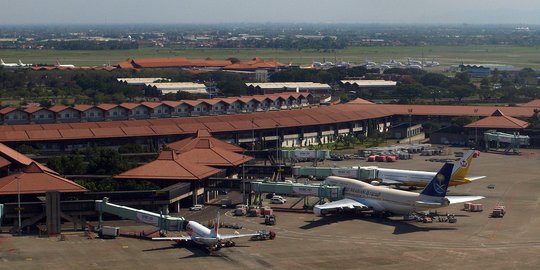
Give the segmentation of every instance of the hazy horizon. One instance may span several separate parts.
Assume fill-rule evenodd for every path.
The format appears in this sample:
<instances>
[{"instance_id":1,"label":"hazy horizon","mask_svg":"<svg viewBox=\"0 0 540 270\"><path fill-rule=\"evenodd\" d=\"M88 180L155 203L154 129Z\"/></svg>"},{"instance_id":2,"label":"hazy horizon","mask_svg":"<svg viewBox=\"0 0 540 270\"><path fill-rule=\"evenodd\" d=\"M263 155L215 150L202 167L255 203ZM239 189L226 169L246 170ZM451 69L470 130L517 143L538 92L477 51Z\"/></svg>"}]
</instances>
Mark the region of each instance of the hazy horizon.
<instances>
[{"instance_id":1,"label":"hazy horizon","mask_svg":"<svg viewBox=\"0 0 540 270\"><path fill-rule=\"evenodd\" d=\"M272 1L248 0L211 0L189 1L157 0L150 2L135 0L131 1L123 0L107 1L103 0L87 1L78 0L20 1L7 3L3 0L1 6L2 12L0 23L4 25L74 25L89 24L104 25L127 24L164 24L275 23L384 24L425 24L429 25L462 24L493 25L540 25L540 2L529 0L518 0L510 2L503 0L482 0L472 1L458 0L442 2L427 0L415 0L405 1L391 0L367 1L343 0L314 2L309 0L276 0Z\"/></svg>"}]
</instances>

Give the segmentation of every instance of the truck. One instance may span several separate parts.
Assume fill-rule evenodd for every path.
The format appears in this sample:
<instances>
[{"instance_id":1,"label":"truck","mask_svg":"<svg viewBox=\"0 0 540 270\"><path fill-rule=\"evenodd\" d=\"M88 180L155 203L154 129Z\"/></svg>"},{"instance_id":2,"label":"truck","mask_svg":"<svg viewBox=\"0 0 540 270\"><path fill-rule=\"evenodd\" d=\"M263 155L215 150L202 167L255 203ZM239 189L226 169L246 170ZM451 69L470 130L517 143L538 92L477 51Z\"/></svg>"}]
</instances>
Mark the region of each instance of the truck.
<instances>
[{"instance_id":1,"label":"truck","mask_svg":"<svg viewBox=\"0 0 540 270\"><path fill-rule=\"evenodd\" d=\"M229 208L232 204L232 200L227 198L228 199L221 199L220 206L221 204L221 208Z\"/></svg>"},{"instance_id":2,"label":"truck","mask_svg":"<svg viewBox=\"0 0 540 270\"><path fill-rule=\"evenodd\" d=\"M274 225L276 224L276 220L275 215L265 215L265 225Z\"/></svg>"},{"instance_id":3,"label":"truck","mask_svg":"<svg viewBox=\"0 0 540 270\"><path fill-rule=\"evenodd\" d=\"M120 228L118 227L107 226L103 226L99 231L99 236L102 238L114 239L115 238L118 236L119 236L119 232Z\"/></svg>"},{"instance_id":4,"label":"truck","mask_svg":"<svg viewBox=\"0 0 540 270\"><path fill-rule=\"evenodd\" d=\"M272 240L274 239L276 235L275 232L271 231L261 230L256 232L259 234L252 236L250 240L255 241Z\"/></svg>"},{"instance_id":5,"label":"truck","mask_svg":"<svg viewBox=\"0 0 540 270\"><path fill-rule=\"evenodd\" d=\"M497 205L493 210L491 214L490 213L490 217L495 218L502 218L506 214L505 207L501 205Z\"/></svg>"}]
</instances>

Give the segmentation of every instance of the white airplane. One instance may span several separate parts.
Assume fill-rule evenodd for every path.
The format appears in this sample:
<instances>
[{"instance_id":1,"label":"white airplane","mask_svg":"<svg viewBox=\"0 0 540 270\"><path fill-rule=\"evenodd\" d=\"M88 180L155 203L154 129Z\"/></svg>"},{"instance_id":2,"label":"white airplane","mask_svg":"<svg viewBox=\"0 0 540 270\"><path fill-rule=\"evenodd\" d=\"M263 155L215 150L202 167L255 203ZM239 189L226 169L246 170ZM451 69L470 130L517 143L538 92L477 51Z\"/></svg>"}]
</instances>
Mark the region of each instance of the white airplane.
<instances>
[{"instance_id":1,"label":"white airplane","mask_svg":"<svg viewBox=\"0 0 540 270\"><path fill-rule=\"evenodd\" d=\"M380 181L373 181L372 184L379 184L403 186L424 187L430 182L437 173L435 172L395 169L381 168L377 168L377 177ZM455 162L449 186L455 186L469 183L473 181L485 178L487 176L467 177L468 171L472 162L474 151L466 151L459 160Z\"/></svg>"},{"instance_id":2,"label":"white airplane","mask_svg":"<svg viewBox=\"0 0 540 270\"><path fill-rule=\"evenodd\" d=\"M69 64L60 64L60 63L57 59L55 66L55 67L68 68L75 68L75 65Z\"/></svg>"},{"instance_id":3,"label":"white airplane","mask_svg":"<svg viewBox=\"0 0 540 270\"><path fill-rule=\"evenodd\" d=\"M386 187L376 186L353 179L331 176L326 178L321 184L339 186L343 187L344 199L314 206L313 210L315 214L320 216L335 211L346 209L356 209L360 211L372 210L376 212L380 212L393 215L409 215L414 213L438 208L445 207L451 204L467 202L482 199L482 196L446 196L448 186L452 173L454 164L450 163L446 163L425 188L419 193L394 189Z\"/></svg>"},{"instance_id":4,"label":"white airplane","mask_svg":"<svg viewBox=\"0 0 540 270\"><path fill-rule=\"evenodd\" d=\"M259 235L258 233L244 234L220 235L218 231L219 231L219 214L218 212L216 221L213 230L211 230L197 222L193 221L188 221L185 229L189 236L169 237L160 237L152 238L152 240L163 241L192 241L198 244L208 247L212 250L218 250L224 247L231 247L236 245L231 239L243 237L248 237L252 236Z\"/></svg>"},{"instance_id":5,"label":"white airplane","mask_svg":"<svg viewBox=\"0 0 540 270\"><path fill-rule=\"evenodd\" d=\"M4 59L0 59L0 66L5 68L8 69L21 69L28 68L32 65L30 64L25 64L20 60L19 59L18 63L6 63L2 60Z\"/></svg>"}]
</instances>

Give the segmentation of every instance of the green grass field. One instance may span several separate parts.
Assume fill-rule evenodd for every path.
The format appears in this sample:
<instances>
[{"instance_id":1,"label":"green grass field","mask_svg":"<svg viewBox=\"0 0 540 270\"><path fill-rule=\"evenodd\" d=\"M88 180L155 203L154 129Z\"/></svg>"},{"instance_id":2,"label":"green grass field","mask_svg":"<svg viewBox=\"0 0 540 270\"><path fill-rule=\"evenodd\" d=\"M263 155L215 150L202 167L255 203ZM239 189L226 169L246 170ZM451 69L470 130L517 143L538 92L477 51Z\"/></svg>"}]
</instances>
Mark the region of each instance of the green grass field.
<instances>
[{"instance_id":1,"label":"green grass field","mask_svg":"<svg viewBox=\"0 0 540 270\"><path fill-rule=\"evenodd\" d=\"M235 57L243 60L255 57L268 58L274 58L286 64L290 62L294 64L308 64L314 61L330 61L341 60L360 64L368 59L379 63L393 59L405 62L407 57L419 59L423 56L428 60L434 60L440 62L442 66L438 69L443 69L453 64L465 63L470 64L507 64L522 68L527 67L540 68L540 52L539 47L528 47L484 45L480 46L437 46L415 47L354 47L327 52L312 50L238 49L180 49L158 48L144 48L136 50L90 51L29 50L0 50L0 57L6 62L15 62L19 59L26 63L53 64L57 59L66 64L72 64L84 66L98 66L106 64L113 64L128 58L161 57L177 57L225 59L231 57Z\"/></svg>"}]
</instances>

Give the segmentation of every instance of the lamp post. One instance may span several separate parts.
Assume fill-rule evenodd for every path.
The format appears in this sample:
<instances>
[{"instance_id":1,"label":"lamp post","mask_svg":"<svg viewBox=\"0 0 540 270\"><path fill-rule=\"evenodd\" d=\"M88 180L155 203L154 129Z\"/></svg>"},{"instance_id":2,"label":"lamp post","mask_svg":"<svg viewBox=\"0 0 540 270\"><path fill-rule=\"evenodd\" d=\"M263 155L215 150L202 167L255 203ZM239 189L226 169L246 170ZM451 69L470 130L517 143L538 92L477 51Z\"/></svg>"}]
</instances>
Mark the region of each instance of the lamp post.
<instances>
[{"instance_id":1,"label":"lamp post","mask_svg":"<svg viewBox=\"0 0 540 270\"><path fill-rule=\"evenodd\" d=\"M280 174L281 170L281 164L279 158L279 135L278 131L279 125L276 124L276 157L276 161L278 164L278 170L276 176L276 182L281 176Z\"/></svg>"},{"instance_id":2,"label":"lamp post","mask_svg":"<svg viewBox=\"0 0 540 270\"><path fill-rule=\"evenodd\" d=\"M17 195L18 205L17 209L18 215L18 235L20 235L22 234L21 221L21 207L20 190L20 178L19 176L15 176L15 177L17 181Z\"/></svg>"},{"instance_id":3,"label":"lamp post","mask_svg":"<svg viewBox=\"0 0 540 270\"><path fill-rule=\"evenodd\" d=\"M477 132L477 124L475 124L475 150L478 150ZM476 108L475 107L474 112L477 117L475 118L478 118L477 112L478 114L478 108ZM475 120L478 121L478 119Z\"/></svg>"},{"instance_id":4,"label":"lamp post","mask_svg":"<svg viewBox=\"0 0 540 270\"><path fill-rule=\"evenodd\" d=\"M413 109L411 108L408 109L409 115L409 128L407 134L409 138L409 144L411 144L412 130L411 132L412 122L412 115Z\"/></svg>"},{"instance_id":5,"label":"lamp post","mask_svg":"<svg viewBox=\"0 0 540 270\"><path fill-rule=\"evenodd\" d=\"M254 137L254 120L252 117L251 121L252 133L252 141L251 150L254 151L255 140Z\"/></svg>"}]
</instances>

